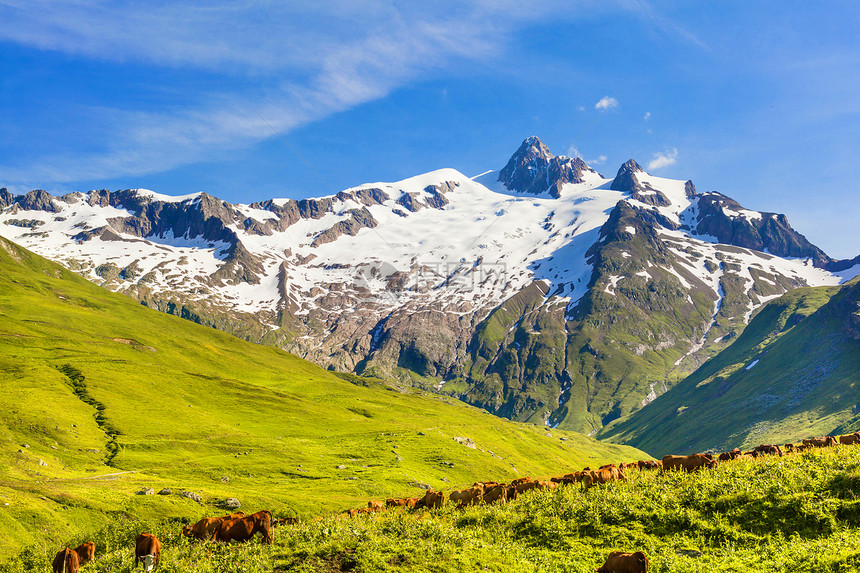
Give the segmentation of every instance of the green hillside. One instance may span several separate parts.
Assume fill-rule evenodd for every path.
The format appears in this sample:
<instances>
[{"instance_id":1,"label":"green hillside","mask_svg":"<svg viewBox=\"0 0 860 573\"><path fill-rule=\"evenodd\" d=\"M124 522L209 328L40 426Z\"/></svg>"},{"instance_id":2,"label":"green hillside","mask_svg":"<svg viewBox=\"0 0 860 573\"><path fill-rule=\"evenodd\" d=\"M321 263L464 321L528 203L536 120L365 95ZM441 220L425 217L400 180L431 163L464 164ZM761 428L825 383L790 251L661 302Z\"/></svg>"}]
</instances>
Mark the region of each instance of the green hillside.
<instances>
[{"instance_id":1,"label":"green hillside","mask_svg":"<svg viewBox=\"0 0 860 573\"><path fill-rule=\"evenodd\" d=\"M647 455L632 448L601 443L579 434L508 422L447 397L432 396L382 381L334 374L275 348L247 343L221 332L148 309L123 296L110 293L0 237L0 473L0 560L33 543L49 548L94 531L121 518L197 517L216 512L212 504L227 497L239 498L243 509L271 508L276 514L307 516L354 506L367 498L420 493L416 482L446 488L480 479L510 479L522 475L545 476L601 461L633 460ZM171 495L134 495L145 487L172 490ZM201 495L201 503L177 494L183 490ZM473 440L475 449L454 441L455 436Z\"/></svg>"},{"instance_id":2,"label":"green hillside","mask_svg":"<svg viewBox=\"0 0 860 573\"><path fill-rule=\"evenodd\" d=\"M656 455L747 447L763 443L783 443L814 435L846 433L860 427L860 304L860 282L860 277L840 287L798 288L764 306L736 341L654 402L626 420L603 431L600 437L644 448Z\"/></svg>"}]
</instances>

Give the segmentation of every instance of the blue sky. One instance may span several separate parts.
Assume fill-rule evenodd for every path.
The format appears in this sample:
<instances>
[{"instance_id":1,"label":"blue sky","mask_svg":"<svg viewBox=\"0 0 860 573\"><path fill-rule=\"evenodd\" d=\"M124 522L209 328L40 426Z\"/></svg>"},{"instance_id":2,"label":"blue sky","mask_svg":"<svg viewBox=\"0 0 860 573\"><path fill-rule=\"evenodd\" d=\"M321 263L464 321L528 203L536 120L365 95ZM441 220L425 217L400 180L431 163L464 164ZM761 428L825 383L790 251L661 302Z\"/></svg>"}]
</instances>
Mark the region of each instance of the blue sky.
<instances>
[{"instance_id":1,"label":"blue sky","mask_svg":"<svg viewBox=\"0 0 860 573\"><path fill-rule=\"evenodd\" d=\"M608 177L631 156L655 175L693 180L700 191L719 190L749 208L787 213L793 226L835 258L860 255L857 165L860 143L860 8L855 2L555 2L441 1L428 8L421 3L333 1L321 6L311 1L167 2L0 0L0 184L19 194L40 187L52 192L143 187L174 195L205 191L232 202L324 195L366 182L394 180L448 166L470 175L501 168L526 136L536 134L557 154L578 154Z\"/></svg>"}]
</instances>

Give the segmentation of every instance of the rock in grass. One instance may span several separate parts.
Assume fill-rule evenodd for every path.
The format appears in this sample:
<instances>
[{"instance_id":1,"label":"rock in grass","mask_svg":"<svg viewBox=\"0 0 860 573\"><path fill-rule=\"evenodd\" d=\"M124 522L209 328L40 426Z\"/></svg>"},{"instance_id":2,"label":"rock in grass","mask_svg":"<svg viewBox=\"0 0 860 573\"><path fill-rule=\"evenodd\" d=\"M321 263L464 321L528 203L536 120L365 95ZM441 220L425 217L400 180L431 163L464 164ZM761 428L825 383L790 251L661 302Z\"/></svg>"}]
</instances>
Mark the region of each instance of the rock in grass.
<instances>
[{"instance_id":1,"label":"rock in grass","mask_svg":"<svg viewBox=\"0 0 860 573\"><path fill-rule=\"evenodd\" d=\"M336 469L341 470L345 469L348 467L346 466L342 464L341 464L337 466Z\"/></svg>"},{"instance_id":2,"label":"rock in grass","mask_svg":"<svg viewBox=\"0 0 860 573\"><path fill-rule=\"evenodd\" d=\"M217 501L215 506L228 510L236 510L240 508L241 504L239 500L235 498L225 498L227 499Z\"/></svg>"},{"instance_id":3,"label":"rock in grass","mask_svg":"<svg viewBox=\"0 0 860 573\"><path fill-rule=\"evenodd\" d=\"M202 498L200 495L193 492L185 491L180 492L180 496L187 498L199 503L202 502Z\"/></svg>"},{"instance_id":4,"label":"rock in grass","mask_svg":"<svg viewBox=\"0 0 860 573\"><path fill-rule=\"evenodd\" d=\"M155 492L153 488L144 488L136 492L136 495L153 495Z\"/></svg>"},{"instance_id":5,"label":"rock in grass","mask_svg":"<svg viewBox=\"0 0 860 573\"><path fill-rule=\"evenodd\" d=\"M170 495L172 494L172 490L169 488L162 488L158 493L158 495Z\"/></svg>"},{"instance_id":6,"label":"rock in grass","mask_svg":"<svg viewBox=\"0 0 860 573\"><path fill-rule=\"evenodd\" d=\"M458 437L451 438L456 442L472 449L476 449L476 445L474 441L470 438Z\"/></svg>"},{"instance_id":7,"label":"rock in grass","mask_svg":"<svg viewBox=\"0 0 860 573\"><path fill-rule=\"evenodd\" d=\"M429 490L433 488L428 484L421 482L411 482L407 485L425 490Z\"/></svg>"}]
</instances>

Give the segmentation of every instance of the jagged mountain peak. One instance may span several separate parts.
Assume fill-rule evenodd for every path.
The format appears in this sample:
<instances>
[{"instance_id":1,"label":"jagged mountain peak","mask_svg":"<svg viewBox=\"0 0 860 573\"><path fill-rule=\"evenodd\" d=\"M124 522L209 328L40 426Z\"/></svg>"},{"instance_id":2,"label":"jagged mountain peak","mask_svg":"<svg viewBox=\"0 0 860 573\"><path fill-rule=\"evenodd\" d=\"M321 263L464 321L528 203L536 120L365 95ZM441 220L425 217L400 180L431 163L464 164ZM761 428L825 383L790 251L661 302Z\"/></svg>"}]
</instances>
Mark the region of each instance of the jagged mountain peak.
<instances>
[{"instance_id":1,"label":"jagged mountain peak","mask_svg":"<svg viewBox=\"0 0 860 573\"><path fill-rule=\"evenodd\" d=\"M644 169L633 159L628 159L619 169L611 184L610 189L615 190L629 192L635 191L637 187L641 186L636 176L636 173L645 173Z\"/></svg>"},{"instance_id":2,"label":"jagged mountain peak","mask_svg":"<svg viewBox=\"0 0 860 573\"><path fill-rule=\"evenodd\" d=\"M666 207L671 205L672 201L661 191L655 188L649 183L638 175L641 174L647 177L645 170L633 159L628 159L619 169L610 186L610 189L623 192L630 193L632 199L657 207ZM689 189L685 187L685 194L689 196Z\"/></svg>"},{"instance_id":3,"label":"jagged mountain peak","mask_svg":"<svg viewBox=\"0 0 860 573\"><path fill-rule=\"evenodd\" d=\"M498 181L502 182L508 190L520 193L539 194L547 193L554 198L560 198L563 185L570 183L584 183L587 175L600 176L579 157L554 156L546 145L536 136L530 136L524 140L518 149L511 157L506 165L499 173Z\"/></svg>"}]
</instances>

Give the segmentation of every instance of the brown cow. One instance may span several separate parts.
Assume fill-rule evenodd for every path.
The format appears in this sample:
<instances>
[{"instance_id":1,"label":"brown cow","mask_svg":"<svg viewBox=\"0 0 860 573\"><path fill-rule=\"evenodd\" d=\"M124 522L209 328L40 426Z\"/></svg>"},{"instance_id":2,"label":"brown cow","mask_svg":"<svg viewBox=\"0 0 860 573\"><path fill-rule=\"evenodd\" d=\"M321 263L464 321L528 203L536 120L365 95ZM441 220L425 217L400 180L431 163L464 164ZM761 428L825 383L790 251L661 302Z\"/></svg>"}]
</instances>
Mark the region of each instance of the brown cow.
<instances>
[{"instance_id":1,"label":"brown cow","mask_svg":"<svg viewBox=\"0 0 860 573\"><path fill-rule=\"evenodd\" d=\"M837 441L835 437L831 436L827 436L819 438L804 439L802 442L804 446L811 447L828 447L837 445Z\"/></svg>"},{"instance_id":2,"label":"brown cow","mask_svg":"<svg viewBox=\"0 0 860 573\"><path fill-rule=\"evenodd\" d=\"M392 498L386 499L386 507L390 508L393 507L401 507L414 508L418 500L417 496L412 498Z\"/></svg>"},{"instance_id":3,"label":"brown cow","mask_svg":"<svg viewBox=\"0 0 860 573\"><path fill-rule=\"evenodd\" d=\"M445 502L445 493L431 490L428 490L423 497L416 502L415 508L426 508L430 509L443 507Z\"/></svg>"},{"instance_id":4,"label":"brown cow","mask_svg":"<svg viewBox=\"0 0 860 573\"><path fill-rule=\"evenodd\" d=\"M783 455L782 451L778 445L759 445L754 449L761 454L769 454L781 456Z\"/></svg>"},{"instance_id":5,"label":"brown cow","mask_svg":"<svg viewBox=\"0 0 860 573\"><path fill-rule=\"evenodd\" d=\"M135 569L142 560L144 567L144 571L151 571L158 566L160 561L161 545L160 541L153 535L148 533L142 533L137 536L135 546Z\"/></svg>"},{"instance_id":6,"label":"brown cow","mask_svg":"<svg viewBox=\"0 0 860 573\"><path fill-rule=\"evenodd\" d=\"M95 546L94 542L85 542L80 545L74 550L77 555L79 560L79 564L81 567L85 565L94 559L95 553Z\"/></svg>"},{"instance_id":7,"label":"brown cow","mask_svg":"<svg viewBox=\"0 0 860 573\"><path fill-rule=\"evenodd\" d=\"M839 436L839 442L844 445L851 445L860 444L860 432L853 432L855 433Z\"/></svg>"},{"instance_id":8,"label":"brown cow","mask_svg":"<svg viewBox=\"0 0 860 573\"><path fill-rule=\"evenodd\" d=\"M738 448L734 448L733 450L726 452L721 453L718 457L718 461L726 461L735 459L739 457L744 453Z\"/></svg>"},{"instance_id":9,"label":"brown cow","mask_svg":"<svg viewBox=\"0 0 860 573\"><path fill-rule=\"evenodd\" d=\"M203 518L191 526L187 526L183 527L182 532L184 536L204 541L212 539L216 530L223 520L234 519L245 516L244 512L239 511L232 514L220 517L210 518Z\"/></svg>"},{"instance_id":10,"label":"brown cow","mask_svg":"<svg viewBox=\"0 0 860 573\"><path fill-rule=\"evenodd\" d=\"M605 484L614 481L623 481L627 479L622 469L613 466L595 470L582 471L579 477L580 481L583 485L586 491L591 487L598 484Z\"/></svg>"},{"instance_id":11,"label":"brown cow","mask_svg":"<svg viewBox=\"0 0 860 573\"><path fill-rule=\"evenodd\" d=\"M605 562L601 567L595 570L598 573L647 573L648 569L648 560L646 555L640 551L633 553L627 553L615 551L610 553Z\"/></svg>"},{"instance_id":12,"label":"brown cow","mask_svg":"<svg viewBox=\"0 0 860 573\"><path fill-rule=\"evenodd\" d=\"M385 502L372 500L368 502L368 509L375 512L384 511L385 507Z\"/></svg>"},{"instance_id":13,"label":"brown cow","mask_svg":"<svg viewBox=\"0 0 860 573\"><path fill-rule=\"evenodd\" d=\"M524 493L531 490L535 489L539 490L544 489L554 489L557 487L558 483L550 481L537 480L539 481L532 481L519 484L516 486L514 486L518 494ZM619 468L614 468L617 470Z\"/></svg>"},{"instance_id":14,"label":"brown cow","mask_svg":"<svg viewBox=\"0 0 860 573\"><path fill-rule=\"evenodd\" d=\"M233 541L242 542L248 541L253 538L255 534L261 533L263 542L267 544L271 544L272 540L270 531L272 518L271 513L267 509L247 516L222 521L216 530L213 539L216 541L229 542Z\"/></svg>"},{"instance_id":15,"label":"brown cow","mask_svg":"<svg viewBox=\"0 0 860 573\"><path fill-rule=\"evenodd\" d=\"M663 471L667 471L675 469L683 469L684 471L691 472L703 467L708 468L716 468L717 462L709 459L705 456L701 454L693 454L688 456L681 456L667 455L662 458Z\"/></svg>"},{"instance_id":16,"label":"brown cow","mask_svg":"<svg viewBox=\"0 0 860 573\"><path fill-rule=\"evenodd\" d=\"M551 478L551 481L556 483L560 485L567 485L577 483L582 472L581 471L567 474L563 476L555 477Z\"/></svg>"},{"instance_id":17,"label":"brown cow","mask_svg":"<svg viewBox=\"0 0 860 573\"><path fill-rule=\"evenodd\" d=\"M272 528L282 525L293 525L298 523L298 518L294 517L286 517L284 518L273 519L271 524Z\"/></svg>"},{"instance_id":18,"label":"brown cow","mask_svg":"<svg viewBox=\"0 0 860 573\"><path fill-rule=\"evenodd\" d=\"M52 563L53 573L77 573L79 569L79 559L77 553L73 550L67 547L57 553Z\"/></svg>"},{"instance_id":19,"label":"brown cow","mask_svg":"<svg viewBox=\"0 0 860 573\"><path fill-rule=\"evenodd\" d=\"M497 484L485 490L481 500L486 504L492 504L497 502L504 503L508 501L509 497L509 491L514 489L514 496L516 496L516 492L514 488L505 484Z\"/></svg>"},{"instance_id":20,"label":"brown cow","mask_svg":"<svg viewBox=\"0 0 860 573\"><path fill-rule=\"evenodd\" d=\"M448 497L449 501L457 503L458 508L462 508L471 505L476 505L481 502L483 498L484 488L481 486L474 486L468 489L452 491Z\"/></svg>"}]
</instances>

